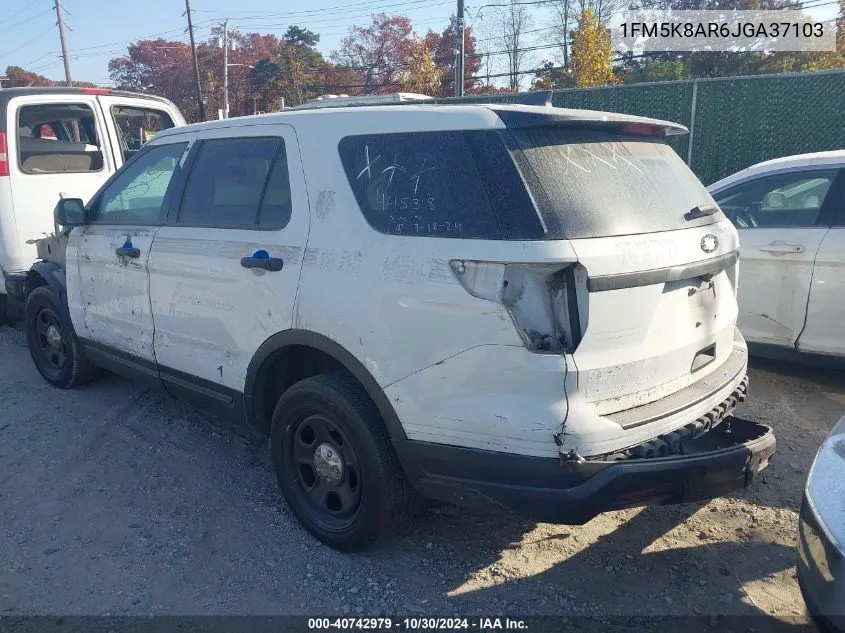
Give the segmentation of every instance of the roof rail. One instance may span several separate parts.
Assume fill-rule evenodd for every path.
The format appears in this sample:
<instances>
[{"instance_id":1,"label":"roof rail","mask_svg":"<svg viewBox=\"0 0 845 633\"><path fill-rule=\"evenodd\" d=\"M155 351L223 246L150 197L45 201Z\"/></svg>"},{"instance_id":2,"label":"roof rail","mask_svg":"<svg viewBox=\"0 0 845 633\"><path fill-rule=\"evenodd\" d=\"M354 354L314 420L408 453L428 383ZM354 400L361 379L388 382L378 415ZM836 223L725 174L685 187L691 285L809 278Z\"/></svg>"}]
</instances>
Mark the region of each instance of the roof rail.
<instances>
[{"instance_id":1,"label":"roof rail","mask_svg":"<svg viewBox=\"0 0 845 633\"><path fill-rule=\"evenodd\" d=\"M308 101L302 104L285 109L294 110L313 109L339 107L377 105L387 105L406 102L434 100L430 96L414 93L400 93L355 96L341 95L324 95Z\"/></svg>"}]
</instances>

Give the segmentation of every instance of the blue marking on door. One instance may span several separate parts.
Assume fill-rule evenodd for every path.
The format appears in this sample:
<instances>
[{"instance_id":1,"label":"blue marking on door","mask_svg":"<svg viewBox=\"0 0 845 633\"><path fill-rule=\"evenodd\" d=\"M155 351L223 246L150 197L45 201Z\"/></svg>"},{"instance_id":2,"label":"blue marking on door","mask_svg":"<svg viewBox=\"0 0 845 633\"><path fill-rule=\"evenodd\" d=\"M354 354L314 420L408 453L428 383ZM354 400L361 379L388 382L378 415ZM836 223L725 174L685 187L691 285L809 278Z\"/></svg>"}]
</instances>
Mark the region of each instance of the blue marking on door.
<instances>
[{"instance_id":1,"label":"blue marking on door","mask_svg":"<svg viewBox=\"0 0 845 633\"><path fill-rule=\"evenodd\" d=\"M253 259L268 259L270 258L269 253L265 250L261 249L254 252L252 256Z\"/></svg>"},{"instance_id":2,"label":"blue marking on door","mask_svg":"<svg viewBox=\"0 0 845 633\"><path fill-rule=\"evenodd\" d=\"M123 248L133 248L133 245L130 238L127 237L127 238L122 247Z\"/></svg>"},{"instance_id":3,"label":"blue marking on door","mask_svg":"<svg viewBox=\"0 0 845 633\"><path fill-rule=\"evenodd\" d=\"M223 373L223 366L221 365L217 367L217 371L218 371L221 377L222 377Z\"/></svg>"}]
</instances>

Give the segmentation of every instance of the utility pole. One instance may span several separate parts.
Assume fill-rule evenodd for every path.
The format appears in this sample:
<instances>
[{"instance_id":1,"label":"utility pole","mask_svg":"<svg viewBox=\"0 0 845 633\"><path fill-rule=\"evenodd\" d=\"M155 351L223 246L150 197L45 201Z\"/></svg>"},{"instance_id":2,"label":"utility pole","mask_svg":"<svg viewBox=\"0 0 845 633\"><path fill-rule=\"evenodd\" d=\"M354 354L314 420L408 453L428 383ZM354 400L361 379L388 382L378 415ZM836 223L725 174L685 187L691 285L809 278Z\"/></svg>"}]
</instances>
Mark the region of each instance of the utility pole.
<instances>
[{"instance_id":1,"label":"utility pole","mask_svg":"<svg viewBox=\"0 0 845 633\"><path fill-rule=\"evenodd\" d=\"M223 99L223 118L228 120L229 116L228 85L228 70L229 66L228 61L229 39L228 34L228 20L224 20L223 27L224 25L224 40L223 44L224 48L224 73L223 92L224 90Z\"/></svg>"},{"instance_id":2,"label":"utility pole","mask_svg":"<svg viewBox=\"0 0 845 633\"><path fill-rule=\"evenodd\" d=\"M185 0L190 40L192 51L193 62L196 78L196 88L198 101L200 121L206 121L205 108L202 95L200 75L198 65L197 55L192 22L192 12L190 6L190 0Z\"/></svg>"},{"instance_id":3,"label":"utility pole","mask_svg":"<svg viewBox=\"0 0 845 633\"><path fill-rule=\"evenodd\" d=\"M60 0L55 0L55 9L57 17L62 51L66 81L68 87L72 87L72 83L70 67L70 59L68 53L66 42L65 27Z\"/></svg>"},{"instance_id":4,"label":"utility pole","mask_svg":"<svg viewBox=\"0 0 845 633\"><path fill-rule=\"evenodd\" d=\"M465 39L464 32L465 28L464 7L464 0L457 0L456 48L455 81L455 96L460 97L464 96L464 73L465 51Z\"/></svg>"}]
</instances>

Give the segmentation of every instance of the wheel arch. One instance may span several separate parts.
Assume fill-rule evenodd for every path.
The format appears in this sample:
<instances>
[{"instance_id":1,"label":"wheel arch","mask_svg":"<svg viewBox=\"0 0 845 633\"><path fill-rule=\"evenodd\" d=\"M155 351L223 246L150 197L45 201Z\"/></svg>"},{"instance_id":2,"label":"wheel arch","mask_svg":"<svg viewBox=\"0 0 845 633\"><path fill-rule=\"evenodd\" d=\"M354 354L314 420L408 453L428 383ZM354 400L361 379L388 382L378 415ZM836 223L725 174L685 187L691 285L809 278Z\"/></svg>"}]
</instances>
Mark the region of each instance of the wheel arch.
<instances>
[{"instance_id":1,"label":"wheel arch","mask_svg":"<svg viewBox=\"0 0 845 633\"><path fill-rule=\"evenodd\" d=\"M377 408L385 424L391 440L405 440L406 436L398 416L389 399L374 377L354 355L337 342L323 335L311 331L299 329L291 329L273 335L263 342L254 355L248 367L244 389L244 403L247 420L259 432L269 435L269 424L272 411L267 412L262 397L271 367L280 354L292 348L306 348L329 357L336 365L350 373L362 386Z\"/></svg>"},{"instance_id":2,"label":"wheel arch","mask_svg":"<svg viewBox=\"0 0 845 633\"><path fill-rule=\"evenodd\" d=\"M28 297L31 292L36 288L42 286L46 286L55 292L59 300L59 306L63 313L62 316L70 322L69 308L67 298L66 278L65 269L59 265L53 262L38 261L31 266L30 270L26 274L26 279L25 296Z\"/></svg>"}]
</instances>

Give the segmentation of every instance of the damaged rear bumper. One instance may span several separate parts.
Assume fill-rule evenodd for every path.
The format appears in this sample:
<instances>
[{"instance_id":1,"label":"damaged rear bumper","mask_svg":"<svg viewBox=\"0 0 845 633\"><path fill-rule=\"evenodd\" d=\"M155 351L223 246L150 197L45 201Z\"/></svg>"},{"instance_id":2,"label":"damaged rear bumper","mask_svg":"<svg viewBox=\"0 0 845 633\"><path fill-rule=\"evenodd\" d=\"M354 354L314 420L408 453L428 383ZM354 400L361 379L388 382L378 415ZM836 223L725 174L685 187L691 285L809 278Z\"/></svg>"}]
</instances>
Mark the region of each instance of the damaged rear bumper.
<instances>
[{"instance_id":1,"label":"damaged rear bumper","mask_svg":"<svg viewBox=\"0 0 845 633\"><path fill-rule=\"evenodd\" d=\"M413 441L396 441L395 446L410 481L424 496L461 505L479 507L499 506L539 521L570 524L583 524L602 512L633 506L672 504L713 498L750 485L754 478L768 463L775 451L776 441L771 427L731 416L716 428L684 446L684 454L647 459L631 458L613 461L573 461L509 454Z\"/></svg>"}]
</instances>

